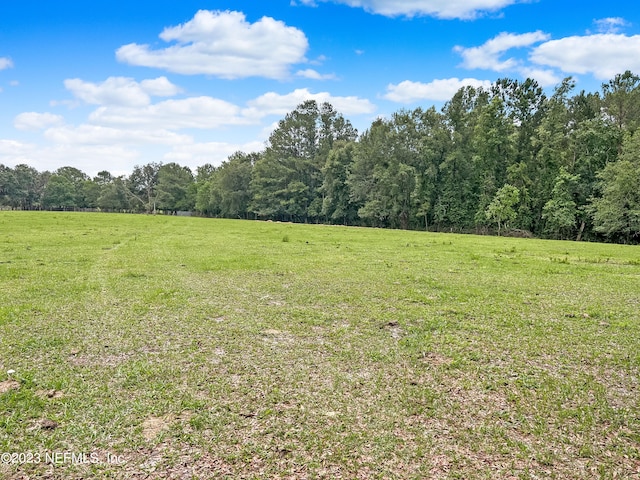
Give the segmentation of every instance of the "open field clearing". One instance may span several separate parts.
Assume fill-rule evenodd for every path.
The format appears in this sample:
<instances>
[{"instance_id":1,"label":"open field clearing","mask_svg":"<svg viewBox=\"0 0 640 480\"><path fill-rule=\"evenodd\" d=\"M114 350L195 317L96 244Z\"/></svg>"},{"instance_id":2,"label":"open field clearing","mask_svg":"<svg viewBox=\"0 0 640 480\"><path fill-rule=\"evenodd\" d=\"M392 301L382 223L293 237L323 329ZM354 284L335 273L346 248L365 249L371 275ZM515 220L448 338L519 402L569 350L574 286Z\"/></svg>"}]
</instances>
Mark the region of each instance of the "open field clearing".
<instances>
[{"instance_id":1,"label":"open field clearing","mask_svg":"<svg viewBox=\"0 0 640 480\"><path fill-rule=\"evenodd\" d=\"M229 220L105 214L0 212L0 445L2 478L133 478L290 478L577 479L640 478L640 247Z\"/></svg>"}]
</instances>

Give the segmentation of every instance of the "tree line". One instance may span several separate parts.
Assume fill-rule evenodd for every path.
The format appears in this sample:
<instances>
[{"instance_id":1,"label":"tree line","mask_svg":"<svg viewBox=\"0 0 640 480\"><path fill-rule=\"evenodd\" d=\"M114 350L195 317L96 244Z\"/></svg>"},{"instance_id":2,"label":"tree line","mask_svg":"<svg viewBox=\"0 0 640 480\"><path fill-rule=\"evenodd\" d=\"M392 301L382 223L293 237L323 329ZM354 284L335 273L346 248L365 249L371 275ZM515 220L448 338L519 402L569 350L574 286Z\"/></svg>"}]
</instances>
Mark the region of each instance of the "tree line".
<instances>
[{"instance_id":1,"label":"tree line","mask_svg":"<svg viewBox=\"0 0 640 480\"><path fill-rule=\"evenodd\" d=\"M129 176L115 177L103 170L93 179L74 167L63 167L53 172L39 172L25 164L10 168L0 164L0 205L23 209L65 209L92 208L109 211L156 212L194 211L207 216L451 231L506 232L565 239L590 239L637 243L640 239L640 133L640 77L628 71L603 84L600 92L575 92L575 81L568 77L548 96L535 80L498 79L489 89L462 87L441 109L400 110L389 117L377 119L360 136L352 124L328 103L304 102L279 122L261 153L235 153L218 167L206 164L193 171L176 163L137 165Z\"/></svg>"}]
</instances>

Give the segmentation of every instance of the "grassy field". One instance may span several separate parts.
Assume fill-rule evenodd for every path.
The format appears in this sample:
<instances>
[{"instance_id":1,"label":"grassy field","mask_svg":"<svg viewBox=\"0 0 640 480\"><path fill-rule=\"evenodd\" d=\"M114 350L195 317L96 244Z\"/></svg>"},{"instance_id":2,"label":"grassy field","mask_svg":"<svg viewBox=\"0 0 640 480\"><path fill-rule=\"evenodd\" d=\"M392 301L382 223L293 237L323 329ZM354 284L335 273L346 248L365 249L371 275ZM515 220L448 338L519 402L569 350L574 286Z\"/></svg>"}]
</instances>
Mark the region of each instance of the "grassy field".
<instances>
[{"instance_id":1,"label":"grassy field","mask_svg":"<svg viewBox=\"0 0 640 480\"><path fill-rule=\"evenodd\" d=\"M111 478L154 479L158 478L533 479L640 478L640 247L259 222L105 214L0 212L0 478Z\"/></svg>"}]
</instances>

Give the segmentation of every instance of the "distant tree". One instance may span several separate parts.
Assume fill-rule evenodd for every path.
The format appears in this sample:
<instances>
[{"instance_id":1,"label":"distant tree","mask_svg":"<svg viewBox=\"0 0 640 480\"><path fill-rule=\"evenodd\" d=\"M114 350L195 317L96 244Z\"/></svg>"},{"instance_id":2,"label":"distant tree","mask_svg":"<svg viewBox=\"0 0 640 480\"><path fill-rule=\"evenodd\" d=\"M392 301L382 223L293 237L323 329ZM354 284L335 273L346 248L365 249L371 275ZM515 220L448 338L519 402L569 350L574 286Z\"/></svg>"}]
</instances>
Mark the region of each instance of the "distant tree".
<instances>
[{"instance_id":1,"label":"distant tree","mask_svg":"<svg viewBox=\"0 0 640 480\"><path fill-rule=\"evenodd\" d=\"M196 182L203 182L208 180L214 175L217 170L217 168L211 164L208 163L203 165L196 168L196 173L195 178Z\"/></svg>"},{"instance_id":2,"label":"distant tree","mask_svg":"<svg viewBox=\"0 0 640 480\"><path fill-rule=\"evenodd\" d=\"M206 215L216 215L218 212L218 202L212 200L212 182L217 172L217 168L210 164L206 164L198 167L197 166L195 178L195 203L194 207L197 212Z\"/></svg>"},{"instance_id":3,"label":"distant tree","mask_svg":"<svg viewBox=\"0 0 640 480\"><path fill-rule=\"evenodd\" d=\"M54 174L49 179L43 193L42 201L44 208L72 208L77 206L76 200L77 196L75 185L68 177L62 175Z\"/></svg>"},{"instance_id":4,"label":"distant tree","mask_svg":"<svg viewBox=\"0 0 640 480\"><path fill-rule=\"evenodd\" d=\"M98 172L96 176L93 178L93 182L101 186L106 185L112 182L114 179L113 175L109 172L105 170Z\"/></svg>"},{"instance_id":5,"label":"distant tree","mask_svg":"<svg viewBox=\"0 0 640 480\"><path fill-rule=\"evenodd\" d=\"M252 171L251 187L253 195L250 209L260 216L290 220L305 221L312 219L317 220L321 214L323 204L321 187L323 183L321 171L335 141L354 141L358 134L350 123L334 110L327 102L319 106L313 99L300 104L293 112L287 114L270 136L266 150L256 162Z\"/></svg>"},{"instance_id":6,"label":"distant tree","mask_svg":"<svg viewBox=\"0 0 640 480\"><path fill-rule=\"evenodd\" d=\"M507 182L520 190L520 200L515 221L520 228L535 231L539 226L542 207L546 198L540 202L540 196L538 178L541 167L538 152L540 145L534 141L537 130L545 116L548 103L543 88L533 79L529 78L523 81L508 79L500 79L491 87L492 95L502 98L506 115L515 128L513 137L514 155L513 160L508 168Z\"/></svg>"},{"instance_id":7,"label":"distant tree","mask_svg":"<svg viewBox=\"0 0 640 480\"><path fill-rule=\"evenodd\" d=\"M438 167L438 176L437 181L438 191L433 208L433 217L437 227L462 228L468 228L474 225L474 219L477 208L477 195L475 191L477 183L477 177L473 160L474 148L474 134L480 113L489 101L489 93L480 88L464 87L457 92L450 101L446 103L443 109L444 121L450 133L450 146L444 158Z\"/></svg>"},{"instance_id":8,"label":"distant tree","mask_svg":"<svg viewBox=\"0 0 640 480\"><path fill-rule=\"evenodd\" d=\"M326 163L322 169L323 181L322 191L323 195L323 201L322 214L331 222L346 224L351 224L355 222L358 216L356 204L351 200L351 192L348 183L348 179L350 168L354 160L354 153L356 146L356 142L336 142L329 153Z\"/></svg>"},{"instance_id":9,"label":"distant tree","mask_svg":"<svg viewBox=\"0 0 640 480\"><path fill-rule=\"evenodd\" d=\"M514 124L506 117L503 100L497 96L492 98L490 102L480 108L478 118L473 133L473 169L476 183L475 188L478 198L478 207L474 219L476 223L485 224L485 211L500 185L505 184L508 167L513 163L515 152L513 142Z\"/></svg>"},{"instance_id":10,"label":"distant tree","mask_svg":"<svg viewBox=\"0 0 640 480\"><path fill-rule=\"evenodd\" d=\"M517 204L520 198L519 190L515 187L506 183L504 186L497 191L495 196L489 205L486 210L486 215L487 219L497 224L498 228L498 235L500 235L502 226L508 225L508 223L516 218L516 212L513 207Z\"/></svg>"},{"instance_id":11,"label":"distant tree","mask_svg":"<svg viewBox=\"0 0 640 480\"><path fill-rule=\"evenodd\" d=\"M157 192L157 205L160 210L174 211L183 210L187 211L192 210L195 206L195 195L196 195L193 175L191 171L188 167L183 167L175 163L169 163L160 167L158 173Z\"/></svg>"},{"instance_id":12,"label":"distant tree","mask_svg":"<svg viewBox=\"0 0 640 480\"><path fill-rule=\"evenodd\" d=\"M546 228L549 233L561 238L565 238L572 233L576 226L577 221L578 209L577 205L574 199L576 196L577 186L580 179L578 175L571 175L562 166L556 179L551 198L545 203L542 216L546 223Z\"/></svg>"},{"instance_id":13,"label":"distant tree","mask_svg":"<svg viewBox=\"0 0 640 480\"><path fill-rule=\"evenodd\" d=\"M368 130L363 133L354 152L353 164L350 169L347 182L350 190L350 200L352 204L358 207L358 216L368 224L378 227L387 227L391 225L393 215L390 205L389 190L387 182L387 172L392 155L392 145L390 140L391 132L391 123L382 119L376 119Z\"/></svg>"},{"instance_id":14,"label":"distant tree","mask_svg":"<svg viewBox=\"0 0 640 480\"><path fill-rule=\"evenodd\" d=\"M215 194L218 198L220 215L230 218L246 218L249 211L249 206L252 198L251 187L251 178L254 164L258 161L261 155L255 153L247 154L240 152L236 152L227 159L218 169L212 183Z\"/></svg>"},{"instance_id":15,"label":"distant tree","mask_svg":"<svg viewBox=\"0 0 640 480\"><path fill-rule=\"evenodd\" d=\"M89 180L89 176L77 168L69 166L58 168L54 173L54 174L68 179L73 186L73 206L78 207L83 207L87 206L85 200L84 193L85 195L85 182Z\"/></svg>"},{"instance_id":16,"label":"distant tree","mask_svg":"<svg viewBox=\"0 0 640 480\"><path fill-rule=\"evenodd\" d=\"M158 174L162 164L152 162L142 166L135 166L133 171L129 177L127 183L133 197L137 199L143 209L148 213L155 212L156 206L156 190L158 183Z\"/></svg>"},{"instance_id":17,"label":"distant tree","mask_svg":"<svg viewBox=\"0 0 640 480\"><path fill-rule=\"evenodd\" d=\"M100 194L96 201L97 206L102 210L113 211L117 211L128 210L130 207L130 194L122 176L117 178L112 178L109 182L102 185Z\"/></svg>"},{"instance_id":18,"label":"distant tree","mask_svg":"<svg viewBox=\"0 0 640 480\"><path fill-rule=\"evenodd\" d=\"M637 241L640 237L640 134L626 136L623 144L621 156L618 161L608 163L599 174L601 197L592 199L591 211L596 232L601 233L611 239L620 239L626 242Z\"/></svg>"},{"instance_id":19,"label":"distant tree","mask_svg":"<svg viewBox=\"0 0 640 480\"><path fill-rule=\"evenodd\" d=\"M637 128L640 120L640 76L636 75L629 71L627 71L622 74L618 74L610 81L602 85L603 101L603 106L604 110L608 116L617 126L620 130L633 131Z\"/></svg>"},{"instance_id":20,"label":"distant tree","mask_svg":"<svg viewBox=\"0 0 640 480\"><path fill-rule=\"evenodd\" d=\"M13 168L13 177L15 181L15 185L11 192L10 199L11 206L16 208L27 209L39 208L41 205L41 200L44 188L51 174L47 172L40 173L35 169L24 164L20 164Z\"/></svg>"},{"instance_id":21,"label":"distant tree","mask_svg":"<svg viewBox=\"0 0 640 480\"><path fill-rule=\"evenodd\" d=\"M83 184L83 192L84 206L90 208L94 208L98 207L97 201L101 193L103 187L99 184L92 180L86 180Z\"/></svg>"},{"instance_id":22,"label":"distant tree","mask_svg":"<svg viewBox=\"0 0 640 480\"><path fill-rule=\"evenodd\" d=\"M11 205L12 201L12 197L14 197L14 192L16 188L16 181L14 173L12 169L4 165L0 164L0 205Z\"/></svg>"}]
</instances>

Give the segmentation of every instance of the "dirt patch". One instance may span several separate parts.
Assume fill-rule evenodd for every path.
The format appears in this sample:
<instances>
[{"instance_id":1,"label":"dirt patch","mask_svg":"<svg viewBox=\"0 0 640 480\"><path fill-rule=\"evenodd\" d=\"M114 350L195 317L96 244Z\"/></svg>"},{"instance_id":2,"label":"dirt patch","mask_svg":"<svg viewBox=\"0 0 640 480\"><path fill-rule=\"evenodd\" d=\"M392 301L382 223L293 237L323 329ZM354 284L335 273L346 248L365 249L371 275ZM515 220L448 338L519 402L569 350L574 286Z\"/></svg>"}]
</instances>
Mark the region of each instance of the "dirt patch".
<instances>
[{"instance_id":1,"label":"dirt patch","mask_svg":"<svg viewBox=\"0 0 640 480\"><path fill-rule=\"evenodd\" d=\"M262 336L264 341L274 343L283 343L292 342L295 338L288 332L281 331L274 329L267 329L262 332Z\"/></svg>"},{"instance_id":2,"label":"dirt patch","mask_svg":"<svg viewBox=\"0 0 640 480\"><path fill-rule=\"evenodd\" d=\"M28 429L28 431L43 430L47 430L51 431L56 429L59 427L59 423L53 420L45 418L46 419L41 419L33 423Z\"/></svg>"},{"instance_id":3,"label":"dirt patch","mask_svg":"<svg viewBox=\"0 0 640 480\"><path fill-rule=\"evenodd\" d=\"M145 420L142 424L142 434L146 441L151 441L155 439L159 434L165 431L168 431L174 419L173 416L166 416L164 417L150 417Z\"/></svg>"},{"instance_id":4,"label":"dirt patch","mask_svg":"<svg viewBox=\"0 0 640 480\"><path fill-rule=\"evenodd\" d=\"M69 363L75 366L84 366L115 367L125 362L129 358L129 354L121 353L123 354L95 355L73 355L69 357Z\"/></svg>"},{"instance_id":5,"label":"dirt patch","mask_svg":"<svg viewBox=\"0 0 640 480\"><path fill-rule=\"evenodd\" d=\"M425 352L422 356L422 361L427 364L435 366L448 365L454 361L452 359L441 354L434 352Z\"/></svg>"},{"instance_id":6,"label":"dirt patch","mask_svg":"<svg viewBox=\"0 0 640 480\"><path fill-rule=\"evenodd\" d=\"M53 389L49 390L38 390L35 392L38 397L45 398L56 399L64 397L64 393L61 391Z\"/></svg>"},{"instance_id":7,"label":"dirt patch","mask_svg":"<svg viewBox=\"0 0 640 480\"><path fill-rule=\"evenodd\" d=\"M0 383L0 394L3 394L9 392L9 391L18 389L20 387L20 383L14 380L9 380L1 382Z\"/></svg>"}]
</instances>

